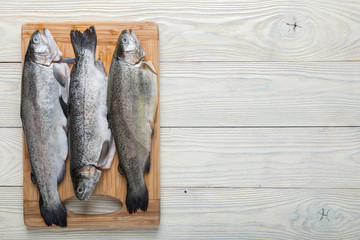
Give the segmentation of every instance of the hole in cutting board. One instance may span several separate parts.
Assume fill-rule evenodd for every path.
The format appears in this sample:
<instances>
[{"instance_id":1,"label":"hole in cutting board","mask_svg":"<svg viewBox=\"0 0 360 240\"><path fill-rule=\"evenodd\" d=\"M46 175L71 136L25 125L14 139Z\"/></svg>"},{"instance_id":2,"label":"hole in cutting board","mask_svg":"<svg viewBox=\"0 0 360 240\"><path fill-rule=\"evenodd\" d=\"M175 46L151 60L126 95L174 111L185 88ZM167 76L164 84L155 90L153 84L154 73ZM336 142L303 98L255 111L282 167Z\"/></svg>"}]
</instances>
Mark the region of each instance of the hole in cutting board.
<instances>
[{"instance_id":1,"label":"hole in cutting board","mask_svg":"<svg viewBox=\"0 0 360 240\"><path fill-rule=\"evenodd\" d=\"M123 207L123 203L119 200L113 197L101 195L93 195L86 201L81 201L74 196L67 199L64 202L66 209L72 212L79 214L86 214L90 215L99 214L104 214L114 212L119 210Z\"/></svg>"}]
</instances>

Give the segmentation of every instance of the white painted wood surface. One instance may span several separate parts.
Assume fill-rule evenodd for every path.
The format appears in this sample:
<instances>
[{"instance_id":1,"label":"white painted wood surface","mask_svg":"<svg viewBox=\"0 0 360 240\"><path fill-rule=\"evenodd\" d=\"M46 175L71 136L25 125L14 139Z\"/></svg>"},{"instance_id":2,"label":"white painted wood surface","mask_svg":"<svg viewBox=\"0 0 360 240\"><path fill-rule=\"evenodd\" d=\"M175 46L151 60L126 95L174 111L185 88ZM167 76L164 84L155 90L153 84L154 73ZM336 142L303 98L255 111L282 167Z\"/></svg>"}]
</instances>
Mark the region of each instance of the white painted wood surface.
<instances>
[{"instance_id":1,"label":"white painted wood surface","mask_svg":"<svg viewBox=\"0 0 360 240\"><path fill-rule=\"evenodd\" d=\"M360 167L360 1L319 0L269 1L264 0L184 1L107 1L103 0L89 1L4 1L0 0L0 120L0 239L9 239L199 239L358 239L360 235ZM121 21L148 20L158 22L160 32L161 114L161 224L157 230L105 230L29 229L24 226L22 214L22 165L21 125L19 114L21 70L20 45L21 24L28 22L55 21L80 21Z\"/></svg>"}]
</instances>

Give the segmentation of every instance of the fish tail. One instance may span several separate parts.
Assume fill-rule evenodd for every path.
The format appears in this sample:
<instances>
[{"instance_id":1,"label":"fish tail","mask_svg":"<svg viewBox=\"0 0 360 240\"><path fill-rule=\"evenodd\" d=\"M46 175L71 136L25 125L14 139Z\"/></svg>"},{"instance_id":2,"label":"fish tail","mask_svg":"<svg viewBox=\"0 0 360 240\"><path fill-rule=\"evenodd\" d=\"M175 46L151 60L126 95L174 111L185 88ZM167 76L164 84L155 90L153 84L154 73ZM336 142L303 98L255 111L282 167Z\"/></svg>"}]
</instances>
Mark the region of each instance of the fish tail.
<instances>
[{"instance_id":1,"label":"fish tail","mask_svg":"<svg viewBox=\"0 0 360 240\"><path fill-rule=\"evenodd\" d=\"M128 189L126 199L126 205L127 209L130 214L137 212L138 209L142 209L140 210L145 211L147 210L149 201L148 192L146 185L146 183L143 188L138 189L135 191L131 190L128 184Z\"/></svg>"},{"instance_id":2,"label":"fish tail","mask_svg":"<svg viewBox=\"0 0 360 240\"><path fill-rule=\"evenodd\" d=\"M82 33L80 31L76 30L72 30L70 34L71 40L75 55L77 57L81 54L79 53L83 51L86 49L90 50L91 52L95 54L96 45L97 39L95 30L94 26L91 26Z\"/></svg>"},{"instance_id":3,"label":"fish tail","mask_svg":"<svg viewBox=\"0 0 360 240\"><path fill-rule=\"evenodd\" d=\"M52 205L45 204L41 196L40 197L39 203L41 215L44 220L44 221L47 226L52 226L50 225L54 224L61 227L66 227L67 225L67 213L66 209L62 203L60 202L54 206Z\"/></svg>"}]
</instances>

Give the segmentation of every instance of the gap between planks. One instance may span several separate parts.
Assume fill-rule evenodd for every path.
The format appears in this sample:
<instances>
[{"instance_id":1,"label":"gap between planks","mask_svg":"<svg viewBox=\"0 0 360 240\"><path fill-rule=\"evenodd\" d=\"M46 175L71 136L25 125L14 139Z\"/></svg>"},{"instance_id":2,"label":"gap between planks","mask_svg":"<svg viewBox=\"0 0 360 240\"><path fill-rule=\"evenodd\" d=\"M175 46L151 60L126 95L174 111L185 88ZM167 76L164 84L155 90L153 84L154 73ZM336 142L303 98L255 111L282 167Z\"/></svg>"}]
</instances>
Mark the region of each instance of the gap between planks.
<instances>
[{"instance_id":1,"label":"gap between planks","mask_svg":"<svg viewBox=\"0 0 360 240\"><path fill-rule=\"evenodd\" d=\"M161 186L162 189L182 189L186 191L188 190L195 189L223 189L227 189L231 190L232 189L236 190L237 189L242 189L247 190L245 189L260 190L265 189L272 190L270 189L279 190L289 190L293 189L304 190L317 190L315 189L322 190L360 190L360 187L356 188L357 187L237 187L217 186L188 186L190 187L182 186L165 186L163 187ZM6 185L0 185L0 188L23 188L23 186L21 185L16 185L12 186Z\"/></svg>"},{"instance_id":2,"label":"gap between planks","mask_svg":"<svg viewBox=\"0 0 360 240\"><path fill-rule=\"evenodd\" d=\"M341 63L356 62L360 62L360 60L334 60L322 61L324 60L318 61L288 61L290 60L282 61L260 60L252 61L238 60L226 61L228 60L223 61L207 60L199 60L179 61L172 61L166 60L168 61L161 61L160 59L159 63L208 63L214 63L218 62L229 63L275 63L300 63L298 64L305 63ZM10 64L15 63L20 64L23 62L21 61L0 61L0 64L4 63L5 64Z\"/></svg>"},{"instance_id":3,"label":"gap between planks","mask_svg":"<svg viewBox=\"0 0 360 240\"><path fill-rule=\"evenodd\" d=\"M261 128L266 129L272 128L277 129L277 128L281 129L286 128L359 128L360 126L160 126L160 129L233 129L231 128L238 129L253 129L251 128L257 129ZM23 127L0 127L0 129L20 129Z\"/></svg>"}]
</instances>

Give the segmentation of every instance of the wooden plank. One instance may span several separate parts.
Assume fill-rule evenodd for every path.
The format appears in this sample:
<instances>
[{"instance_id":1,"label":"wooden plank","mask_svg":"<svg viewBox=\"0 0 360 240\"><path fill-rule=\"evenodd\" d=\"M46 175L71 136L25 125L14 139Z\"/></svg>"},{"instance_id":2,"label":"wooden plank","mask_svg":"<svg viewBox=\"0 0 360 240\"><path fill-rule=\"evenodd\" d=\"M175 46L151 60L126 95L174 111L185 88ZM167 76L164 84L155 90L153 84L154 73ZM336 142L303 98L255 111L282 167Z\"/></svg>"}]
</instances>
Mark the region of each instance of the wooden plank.
<instances>
[{"instance_id":1,"label":"wooden plank","mask_svg":"<svg viewBox=\"0 0 360 240\"><path fill-rule=\"evenodd\" d=\"M360 151L360 128L274 128L200 129L191 128L187 129L161 129L161 187L259 187L336 188L359 188L360 177L359 173ZM21 129L0 129L0 158L0 186L22 186L21 163Z\"/></svg>"},{"instance_id":2,"label":"wooden plank","mask_svg":"<svg viewBox=\"0 0 360 240\"><path fill-rule=\"evenodd\" d=\"M360 179L359 171L360 151L360 128L253 128L233 129L229 128L223 129L216 128L200 129L162 129L161 151L162 163L162 180L165 186L230 187L277 187L292 188L296 187L305 188L358 188Z\"/></svg>"},{"instance_id":3,"label":"wooden plank","mask_svg":"<svg viewBox=\"0 0 360 240\"><path fill-rule=\"evenodd\" d=\"M0 128L0 186L23 186L22 177L22 128Z\"/></svg>"},{"instance_id":4,"label":"wooden plank","mask_svg":"<svg viewBox=\"0 0 360 240\"><path fill-rule=\"evenodd\" d=\"M81 238L92 239L140 239L285 239L358 239L360 232L360 214L358 210L360 206L360 192L356 189L222 189L217 188L183 189L163 188L161 194L162 204L161 223L158 229L121 231L117 230L82 230L60 229L34 229L25 227L22 220L22 209L21 204L22 188L0 188L0 235L5 239L22 239L26 238L37 239L49 238L54 239L77 239Z\"/></svg>"},{"instance_id":5,"label":"wooden plank","mask_svg":"<svg viewBox=\"0 0 360 240\"><path fill-rule=\"evenodd\" d=\"M20 105L21 83L21 77L22 71L21 64L7 63L0 63L0 127L21 127L20 112Z\"/></svg>"},{"instance_id":6,"label":"wooden plank","mask_svg":"<svg viewBox=\"0 0 360 240\"><path fill-rule=\"evenodd\" d=\"M107 1L99 0L86 2L80 1L62 0L54 2L43 0L32 2L25 0L1 2L0 30L2 34L0 41L0 61L21 61L20 44L20 28L23 23L37 21L47 22L80 21L137 21L141 20L156 21L160 26L161 50L161 61L295 61L337 61L360 60L360 23L358 15L360 11L360 3L356 1L319 0L269 1L265 0L241 1L228 0L220 1L208 1L202 0L190 1L149 1L143 0L133 1L127 0Z\"/></svg>"},{"instance_id":7,"label":"wooden plank","mask_svg":"<svg viewBox=\"0 0 360 240\"><path fill-rule=\"evenodd\" d=\"M155 69L159 72L158 49L158 28L156 24L152 22L98 22L94 23L90 22L68 23L62 23L28 23L22 26L22 57L24 57L26 52L30 37L35 30L47 28L52 34L58 46L64 57L72 57L74 56L70 39L70 30L77 30L83 31L91 25L95 27L98 37L95 59L101 58L107 73L109 70L119 34L125 29L133 29L137 34L146 54L145 61L151 61L154 65ZM155 227L159 224L160 218L160 186L159 181L160 177L159 154L160 143L159 136L160 132L159 113L159 100L154 125L154 133L152 137L152 143L150 155L151 163L151 169L145 176L149 197L149 205L146 212L139 211L132 215L127 212L126 207L112 213L98 215L90 214L79 214L68 211L67 220L67 227L72 228L78 228L82 227L93 228L124 228ZM37 187L32 182L30 178L31 169L25 143L24 141L23 150L24 156L23 161L24 210L24 220L26 225L32 227L47 227L41 216L39 206L39 193ZM119 163L116 155L110 169L102 171L101 178L94 191L93 195L104 195L113 197L121 201L125 205L127 190L125 177L120 175L117 167ZM63 180L58 188L60 199L64 200L75 195L73 186L69 172L69 159L66 160L67 170Z\"/></svg>"},{"instance_id":8,"label":"wooden plank","mask_svg":"<svg viewBox=\"0 0 360 240\"><path fill-rule=\"evenodd\" d=\"M161 126L296 126L360 126L360 62L326 63L272 63L268 62L236 63L227 63L215 62L213 63L181 63L163 64L161 92L163 103L161 107L162 115Z\"/></svg>"},{"instance_id":9,"label":"wooden plank","mask_svg":"<svg viewBox=\"0 0 360 240\"><path fill-rule=\"evenodd\" d=\"M174 63L162 62L160 93L162 101L161 108L161 126L295 126L360 126L360 62L298 63L272 63L268 62L216 63L190 63L184 62ZM19 114L20 96L21 64L2 63L0 67L0 127L21 127Z\"/></svg>"}]
</instances>

